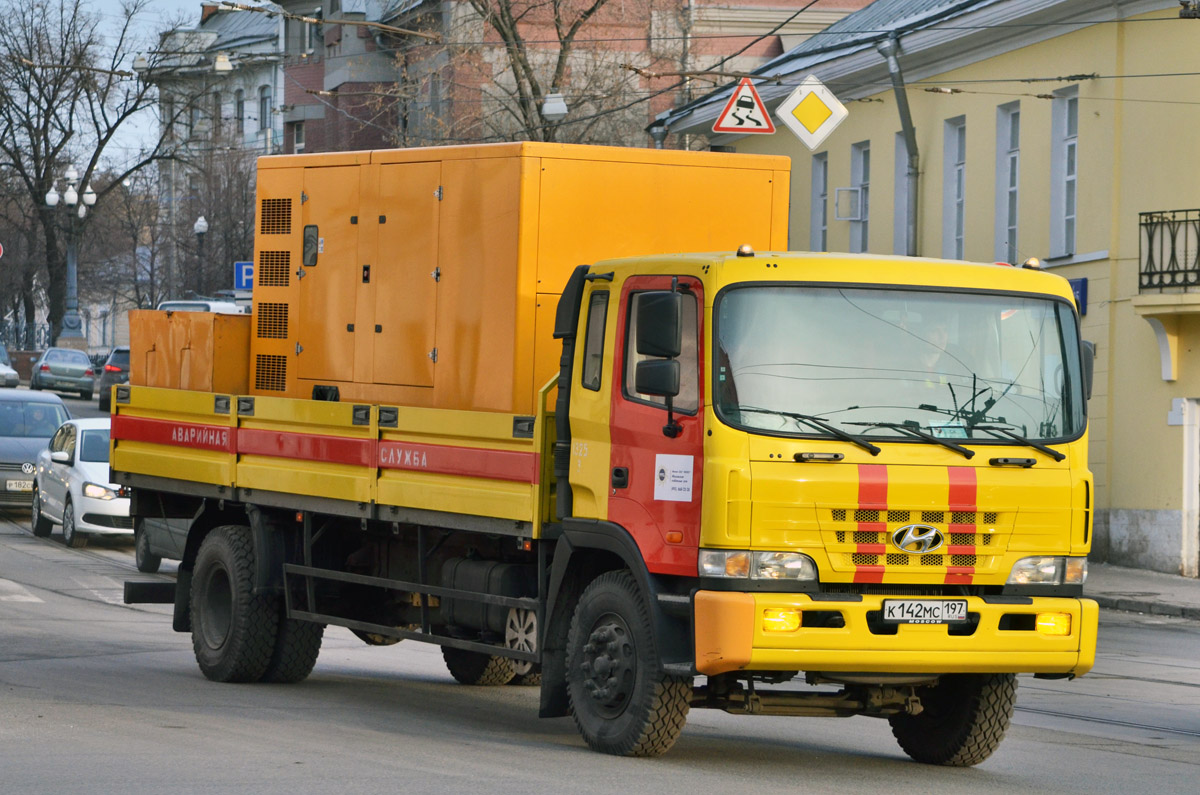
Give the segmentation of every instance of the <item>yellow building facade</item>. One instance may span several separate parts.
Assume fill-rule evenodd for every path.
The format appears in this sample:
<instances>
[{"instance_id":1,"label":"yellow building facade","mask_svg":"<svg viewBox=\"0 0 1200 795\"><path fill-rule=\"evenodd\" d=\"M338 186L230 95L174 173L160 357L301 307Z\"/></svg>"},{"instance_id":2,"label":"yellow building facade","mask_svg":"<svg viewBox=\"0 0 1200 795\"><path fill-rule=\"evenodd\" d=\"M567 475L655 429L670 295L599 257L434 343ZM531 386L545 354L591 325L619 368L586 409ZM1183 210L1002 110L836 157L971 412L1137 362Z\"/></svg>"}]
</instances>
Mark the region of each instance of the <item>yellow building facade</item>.
<instances>
[{"instance_id":1,"label":"yellow building facade","mask_svg":"<svg viewBox=\"0 0 1200 795\"><path fill-rule=\"evenodd\" d=\"M1093 559L1196 577L1200 572L1200 215L1200 151L1191 132L1200 121L1200 19L1182 19L1176 2L1009 2L925 3L927 18L895 29L899 64L919 155L916 255L991 262L1039 259L1048 271L1073 281L1082 316L1084 337L1097 345L1094 389L1089 405L1090 461L1096 484ZM791 249L906 253L908 160L897 99L878 33L903 3L882 0L832 27L825 47L809 43L759 70L779 80L757 84L769 109L776 107L809 73L817 76L847 104L849 117L813 152L782 127L775 135L714 137L711 143L744 152L788 155L792 160L790 245ZM707 133L729 94L728 90L674 112L667 122L675 134Z\"/></svg>"}]
</instances>

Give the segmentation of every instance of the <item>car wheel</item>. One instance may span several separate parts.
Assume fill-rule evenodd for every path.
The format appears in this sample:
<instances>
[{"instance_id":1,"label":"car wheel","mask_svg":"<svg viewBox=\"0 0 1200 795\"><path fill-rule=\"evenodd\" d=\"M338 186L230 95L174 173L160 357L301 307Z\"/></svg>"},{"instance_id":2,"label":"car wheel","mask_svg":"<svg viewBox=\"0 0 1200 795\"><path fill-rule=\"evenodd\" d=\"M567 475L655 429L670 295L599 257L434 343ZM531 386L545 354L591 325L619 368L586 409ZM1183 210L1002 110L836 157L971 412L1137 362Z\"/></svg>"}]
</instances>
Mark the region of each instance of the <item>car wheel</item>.
<instances>
[{"instance_id":1,"label":"car wheel","mask_svg":"<svg viewBox=\"0 0 1200 795\"><path fill-rule=\"evenodd\" d=\"M29 389L35 391L40 391L42 388L39 383L35 380L31 378Z\"/></svg>"},{"instance_id":2,"label":"car wheel","mask_svg":"<svg viewBox=\"0 0 1200 795\"><path fill-rule=\"evenodd\" d=\"M90 401L93 397L94 393L92 390L81 391L81 399L86 401Z\"/></svg>"},{"instance_id":3,"label":"car wheel","mask_svg":"<svg viewBox=\"0 0 1200 795\"><path fill-rule=\"evenodd\" d=\"M68 497L65 503L63 511L63 535L64 543L67 547L76 548L86 546L87 540L87 536L77 530L75 523L74 509L73 504Z\"/></svg>"},{"instance_id":4,"label":"car wheel","mask_svg":"<svg viewBox=\"0 0 1200 795\"><path fill-rule=\"evenodd\" d=\"M111 413L111 396L105 391L101 391L100 397L98 403L98 409L103 412L107 413Z\"/></svg>"},{"instance_id":5,"label":"car wheel","mask_svg":"<svg viewBox=\"0 0 1200 795\"><path fill-rule=\"evenodd\" d=\"M40 494L35 485L32 496L31 511L31 519L32 531L35 536L42 538L47 537L51 534L53 526L52 522L46 517L42 511L40 501Z\"/></svg>"},{"instance_id":6,"label":"car wheel","mask_svg":"<svg viewBox=\"0 0 1200 795\"><path fill-rule=\"evenodd\" d=\"M150 551L148 538L143 529L139 527L135 532L135 560L138 571L145 573L158 573L162 560L161 556L154 554Z\"/></svg>"}]
</instances>

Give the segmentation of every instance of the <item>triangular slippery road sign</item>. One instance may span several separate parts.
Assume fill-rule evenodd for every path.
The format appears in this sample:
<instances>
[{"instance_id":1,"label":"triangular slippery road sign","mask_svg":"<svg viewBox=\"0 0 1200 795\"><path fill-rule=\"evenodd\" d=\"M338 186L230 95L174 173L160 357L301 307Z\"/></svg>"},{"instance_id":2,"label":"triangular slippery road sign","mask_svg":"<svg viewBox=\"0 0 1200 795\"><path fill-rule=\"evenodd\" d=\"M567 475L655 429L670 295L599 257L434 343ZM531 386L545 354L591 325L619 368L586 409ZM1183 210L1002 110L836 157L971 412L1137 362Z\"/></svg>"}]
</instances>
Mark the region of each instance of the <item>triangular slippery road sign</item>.
<instances>
[{"instance_id":1,"label":"triangular slippery road sign","mask_svg":"<svg viewBox=\"0 0 1200 795\"><path fill-rule=\"evenodd\" d=\"M776 130L775 126L750 78L745 76L734 90L712 129L716 133L761 134L773 134Z\"/></svg>"}]
</instances>

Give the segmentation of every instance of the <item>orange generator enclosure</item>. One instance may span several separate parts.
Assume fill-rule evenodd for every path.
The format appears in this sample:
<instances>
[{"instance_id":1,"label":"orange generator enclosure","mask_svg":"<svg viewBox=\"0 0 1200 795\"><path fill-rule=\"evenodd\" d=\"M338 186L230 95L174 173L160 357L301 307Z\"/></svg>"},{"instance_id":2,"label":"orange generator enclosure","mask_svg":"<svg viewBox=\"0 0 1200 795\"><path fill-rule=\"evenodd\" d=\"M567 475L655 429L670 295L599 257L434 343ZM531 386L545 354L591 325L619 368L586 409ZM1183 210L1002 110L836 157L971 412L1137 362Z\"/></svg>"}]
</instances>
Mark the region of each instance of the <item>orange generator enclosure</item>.
<instances>
[{"instance_id":1,"label":"orange generator enclosure","mask_svg":"<svg viewBox=\"0 0 1200 795\"><path fill-rule=\"evenodd\" d=\"M763 250L787 249L789 159L782 157L521 142L517 143L265 157L259 159L254 305L250 339L249 394L312 399L315 386L337 387L341 401L533 414L537 390L557 372L561 345L551 335L558 296L575 265L613 257L733 249L745 243Z\"/></svg>"}]
</instances>

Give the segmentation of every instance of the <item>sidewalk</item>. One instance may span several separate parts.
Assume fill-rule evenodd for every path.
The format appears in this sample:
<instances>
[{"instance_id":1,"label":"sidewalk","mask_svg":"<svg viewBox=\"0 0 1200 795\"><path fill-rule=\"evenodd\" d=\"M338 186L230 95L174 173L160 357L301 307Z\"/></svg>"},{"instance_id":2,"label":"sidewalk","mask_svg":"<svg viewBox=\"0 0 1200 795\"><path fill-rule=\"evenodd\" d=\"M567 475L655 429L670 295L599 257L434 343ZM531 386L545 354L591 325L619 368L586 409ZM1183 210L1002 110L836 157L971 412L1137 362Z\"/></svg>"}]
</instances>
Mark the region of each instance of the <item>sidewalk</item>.
<instances>
[{"instance_id":1,"label":"sidewalk","mask_svg":"<svg viewBox=\"0 0 1200 795\"><path fill-rule=\"evenodd\" d=\"M1096 600L1102 608L1181 617L1200 620L1200 579L1196 579L1093 562L1089 564L1089 572L1083 595Z\"/></svg>"}]
</instances>

